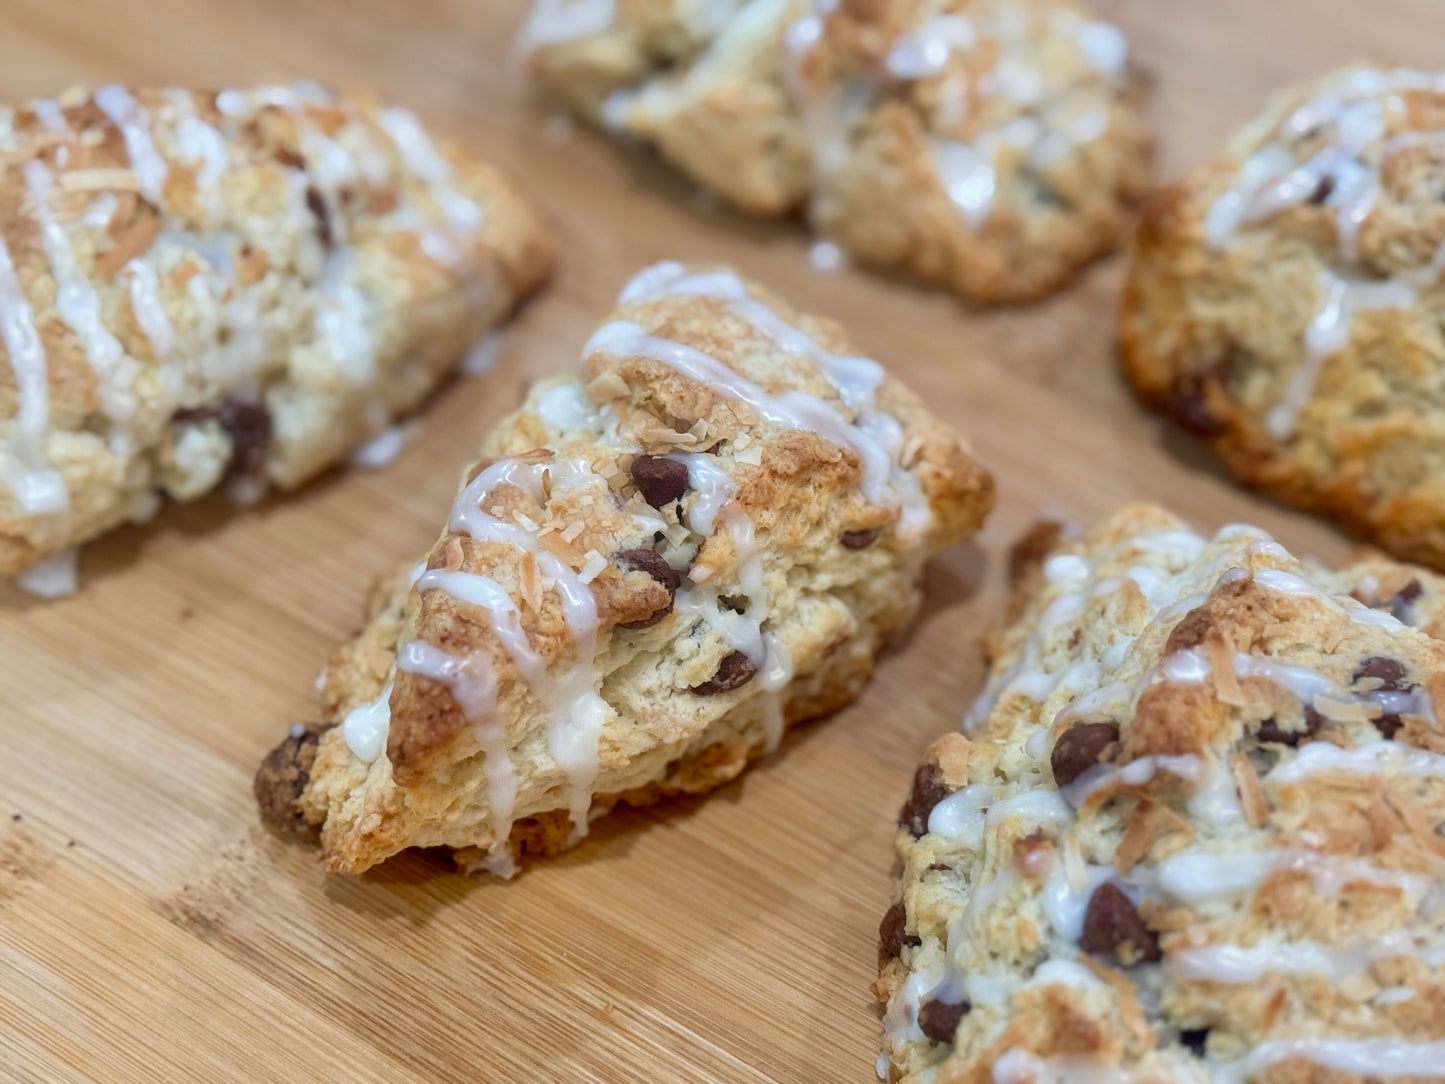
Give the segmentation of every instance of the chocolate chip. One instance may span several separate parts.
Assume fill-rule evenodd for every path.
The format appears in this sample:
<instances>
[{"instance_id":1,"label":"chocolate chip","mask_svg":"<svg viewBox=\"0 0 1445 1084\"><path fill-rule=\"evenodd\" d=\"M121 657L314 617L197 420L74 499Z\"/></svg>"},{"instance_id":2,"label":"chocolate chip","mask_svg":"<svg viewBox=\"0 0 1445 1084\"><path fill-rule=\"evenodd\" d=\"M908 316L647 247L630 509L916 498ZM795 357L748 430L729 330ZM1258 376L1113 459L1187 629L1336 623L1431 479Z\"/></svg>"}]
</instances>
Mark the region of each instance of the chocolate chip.
<instances>
[{"instance_id":1,"label":"chocolate chip","mask_svg":"<svg viewBox=\"0 0 1445 1084\"><path fill-rule=\"evenodd\" d=\"M641 455L634 459L631 468L631 476L647 503L656 509L681 498L687 491L689 485L687 467L683 464L663 456Z\"/></svg>"},{"instance_id":2,"label":"chocolate chip","mask_svg":"<svg viewBox=\"0 0 1445 1084\"><path fill-rule=\"evenodd\" d=\"M1365 679L1376 679L1380 682L1377 688L1381 691L1406 691L1413 685L1408 679L1406 667L1398 661L1384 656L1371 656L1362 661L1353 676L1353 681L1357 683Z\"/></svg>"},{"instance_id":3,"label":"chocolate chip","mask_svg":"<svg viewBox=\"0 0 1445 1084\"><path fill-rule=\"evenodd\" d=\"M912 790L908 799L901 811L899 821L900 826L907 827L916 839L926 834L929 816L932 809L950 793L940 780L938 770L933 765L925 763L916 770Z\"/></svg>"},{"instance_id":4,"label":"chocolate chip","mask_svg":"<svg viewBox=\"0 0 1445 1084\"><path fill-rule=\"evenodd\" d=\"M1423 588L1419 580L1412 579L1384 605L1395 618L1403 623L1408 624L1412 613L1414 603L1423 593Z\"/></svg>"},{"instance_id":5,"label":"chocolate chip","mask_svg":"<svg viewBox=\"0 0 1445 1084\"><path fill-rule=\"evenodd\" d=\"M881 947L887 957L897 957L904 946L917 946L921 944L921 938L906 933L906 908L901 900L892 905L885 914L879 929Z\"/></svg>"},{"instance_id":6,"label":"chocolate chip","mask_svg":"<svg viewBox=\"0 0 1445 1084\"><path fill-rule=\"evenodd\" d=\"M1372 720L1373 725L1385 740L1392 740L1403 724L1400 714L1389 713Z\"/></svg>"},{"instance_id":7,"label":"chocolate chip","mask_svg":"<svg viewBox=\"0 0 1445 1084\"><path fill-rule=\"evenodd\" d=\"M231 435L233 444L231 458L228 468L228 475L250 478L258 478L264 475L267 450L272 430L271 417L266 409L260 405L230 398L220 407L219 420Z\"/></svg>"},{"instance_id":8,"label":"chocolate chip","mask_svg":"<svg viewBox=\"0 0 1445 1084\"><path fill-rule=\"evenodd\" d=\"M1118 885L1106 881L1094 891L1087 906L1080 946L1091 954L1114 958L1127 967L1141 961L1154 962L1161 958L1157 935L1147 928L1133 904Z\"/></svg>"},{"instance_id":9,"label":"chocolate chip","mask_svg":"<svg viewBox=\"0 0 1445 1084\"><path fill-rule=\"evenodd\" d=\"M1107 722L1075 723L1056 740L1051 757L1051 765L1056 784L1061 787L1073 782L1088 769L1102 762L1116 759L1118 754L1119 727L1115 724Z\"/></svg>"},{"instance_id":10,"label":"chocolate chip","mask_svg":"<svg viewBox=\"0 0 1445 1084\"><path fill-rule=\"evenodd\" d=\"M927 868L928 871L952 871L954 867L946 863L932 863Z\"/></svg>"},{"instance_id":11,"label":"chocolate chip","mask_svg":"<svg viewBox=\"0 0 1445 1084\"><path fill-rule=\"evenodd\" d=\"M972 1009L967 1000L951 1003L938 1000L931 1000L921 1005L918 1014L918 1025L926 1037L936 1042L953 1044L960 1020Z\"/></svg>"},{"instance_id":12,"label":"chocolate chip","mask_svg":"<svg viewBox=\"0 0 1445 1084\"><path fill-rule=\"evenodd\" d=\"M1261 723L1257 732L1258 739L1262 742L1278 743L1296 747L1301 741L1314 738L1323 725L1324 719L1313 707L1305 706L1302 730L1285 730L1279 726L1275 718L1271 717Z\"/></svg>"},{"instance_id":13,"label":"chocolate chip","mask_svg":"<svg viewBox=\"0 0 1445 1084\"><path fill-rule=\"evenodd\" d=\"M871 529L846 531L840 537L840 542L844 548L851 550L860 550L868 547L876 541L880 533L878 529Z\"/></svg>"},{"instance_id":14,"label":"chocolate chip","mask_svg":"<svg viewBox=\"0 0 1445 1084\"><path fill-rule=\"evenodd\" d=\"M691 691L699 695L711 695L734 690L744 685L758 673L758 666L741 651L735 651L723 658L713 677L700 685L692 687Z\"/></svg>"},{"instance_id":15,"label":"chocolate chip","mask_svg":"<svg viewBox=\"0 0 1445 1084\"><path fill-rule=\"evenodd\" d=\"M1314 190L1309 197L1308 202L1314 205L1323 205L1336 188L1336 181L1334 176L1327 174L1321 177Z\"/></svg>"},{"instance_id":16,"label":"chocolate chip","mask_svg":"<svg viewBox=\"0 0 1445 1084\"><path fill-rule=\"evenodd\" d=\"M273 150L273 158L279 163L288 168L302 170L306 169L306 163L304 157L285 147L278 147Z\"/></svg>"},{"instance_id":17,"label":"chocolate chip","mask_svg":"<svg viewBox=\"0 0 1445 1084\"><path fill-rule=\"evenodd\" d=\"M672 611L678 582L677 574L661 555L652 550L639 548L620 551L612 558L617 564L626 569L644 572L668 591L668 602L648 617L634 621L621 623L620 627L627 629L641 629L651 627Z\"/></svg>"},{"instance_id":18,"label":"chocolate chip","mask_svg":"<svg viewBox=\"0 0 1445 1084\"><path fill-rule=\"evenodd\" d=\"M263 406L229 398L218 408L189 408L178 411L172 417L173 422L183 424L201 424L215 419L227 430L232 439L232 454L227 469L227 476L259 477L264 473L266 453L271 433L271 417Z\"/></svg>"},{"instance_id":19,"label":"chocolate chip","mask_svg":"<svg viewBox=\"0 0 1445 1084\"><path fill-rule=\"evenodd\" d=\"M305 195L306 205L316 219L318 236L323 246L329 250L333 243L333 237L329 213L326 203L319 190L312 186L308 186Z\"/></svg>"},{"instance_id":20,"label":"chocolate chip","mask_svg":"<svg viewBox=\"0 0 1445 1084\"><path fill-rule=\"evenodd\" d=\"M1180 1031L1179 1036L1180 1043L1198 1057L1203 1058L1205 1054L1205 1049L1210 1028L1200 1028L1198 1029L1184 1029Z\"/></svg>"},{"instance_id":21,"label":"chocolate chip","mask_svg":"<svg viewBox=\"0 0 1445 1084\"><path fill-rule=\"evenodd\" d=\"M320 840L320 827L309 820L307 813L300 808L297 802L308 785L320 737L326 728L315 724L298 727L265 757L253 780L253 792L258 802L263 822L282 834L300 841L314 844Z\"/></svg>"}]
</instances>

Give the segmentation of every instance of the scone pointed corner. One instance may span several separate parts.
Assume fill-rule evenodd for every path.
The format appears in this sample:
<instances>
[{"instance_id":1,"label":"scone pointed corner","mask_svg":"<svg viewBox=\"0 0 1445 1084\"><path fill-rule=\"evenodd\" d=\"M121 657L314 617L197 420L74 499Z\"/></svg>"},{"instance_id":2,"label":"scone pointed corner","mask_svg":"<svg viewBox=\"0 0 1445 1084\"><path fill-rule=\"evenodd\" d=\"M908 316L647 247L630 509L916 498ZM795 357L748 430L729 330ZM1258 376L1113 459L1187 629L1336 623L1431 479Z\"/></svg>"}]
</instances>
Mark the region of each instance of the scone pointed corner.
<instances>
[{"instance_id":1,"label":"scone pointed corner","mask_svg":"<svg viewBox=\"0 0 1445 1084\"><path fill-rule=\"evenodd\" d=\"M1440 1031L1400 1009L1435 997L1445 946L1437 919L1445 890L1438 826L1445 814L1445 577L1379 558L1334 571L1295 558L1262 530L1237 523L1203 537L1157 506L1132 505L1080 535L1050 523L1029 532L1016 548L1014 594L986 684L957 731L931 745L898 818L899 885L880 925L879 975L871 990L885 1005L880 1075L894 1084L942 1080L1344 1080L1364 1083L1385 1063L1403 1077L1437 1072Z\"/></svg>"},{"instance_id":2,"label":"scone pointed corner","mask_svg":"<svg viewBox=\"0 0 1445 1084\"><path fill-rule=\"evenodd\" d=\"M884 644L917 610L920 563L975 531L993 503L993 483L963 440L875 362L859 357L837 324L801 314L725 267L690 268L667 262L640 272L583 350L578 375L542 380L485 441L480 460L466 471L444 530L424 560L379 585L360 634L332 655L322 687L324 732L288 738L263 770L257 794L272 821L319 837L328 869L359 872L406 847L449 848L461 867L508 875L522 862L564 851L618 803L637 805L717 787L778 746L788 726L838 710L857 696Z\"/></svg>"}]
</instances>

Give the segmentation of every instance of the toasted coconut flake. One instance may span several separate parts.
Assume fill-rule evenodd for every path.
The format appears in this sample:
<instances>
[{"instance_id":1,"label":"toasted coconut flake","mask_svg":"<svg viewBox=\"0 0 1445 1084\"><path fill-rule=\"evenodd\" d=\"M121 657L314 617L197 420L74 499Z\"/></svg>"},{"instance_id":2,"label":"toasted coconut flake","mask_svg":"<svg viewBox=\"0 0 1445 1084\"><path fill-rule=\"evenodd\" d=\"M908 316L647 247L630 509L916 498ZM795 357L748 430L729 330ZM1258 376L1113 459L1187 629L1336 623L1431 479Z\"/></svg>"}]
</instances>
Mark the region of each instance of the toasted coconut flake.
<instances>
[{"instance_id":1,"label":"toasted coconut flake","mask_svg":"<svg viewBox=\"0 0 1445 1084\"><path fill-rule=\"evenodd\" d=\"M1155 1037L1142 1006L1138 999L1134 983L1120 971L1110 967L1086 952L1079 957L1098 977L1117 992L1116 1006L1127 1027L1134 1032L1140 1046L1148 1048L1155 1046Z\"/></svg>"},{"instance_id":2,"label":"toasted coconut flake","mask_svg":"<svg viewBox=\"0 0 1445 1084\"><path fill-rule=\"evenodd\" d=\"M122 191L119 195L111 216L105 227L107 235L114 239L122 235L129 226L135 216L138 201L138 197L134 191Z\"/></svg>"},{"instance_id":3,"label":"toasted coconut flake","mask_svg":"<svg viewBox=\"0 0 1445 1084\"><path fill-rule=\"evenodd\" d=\"M1146 897L1138 908L1141 917L1149 928L1160 933L1184 931L1190 927L1193 921L1193 914L1187 907L1168 908L1154 899Z\"/></svg>"},{"instance_id":4,"label":"toasted coconut flake","mask_svg":"<svg viewBox=\"0 0 1445 1084\"><path fill-rule=\"evenodd\" d=\"M1433 827L1425 818L1417 803L1409 800L1397 800L1387 792L1383 795L1383 799L1399 816L1415 839L1425 852L1445 861L1445 841L1434 831ZM1445 912L1442 912L1441 920L1445 922Z\"/></svg>"},{"instance_id":5,"label":"toasted coconut flake","mask_svg":"<svg viewBox=\"0 0 1445 1084\"><path fill-rule=\"evenodd\" d=\"M1345 702L1329 698L1322 694L1314 696L1312 704L1315 710L1331 722L1344 724L1355 723L1366 723L1382 714L1382 710L1378 705L1365 702Z\"/></svg>"},{"instance_id":6,"label":"toasted coconut flake","mask_svg":"<svg viewBox=\"0 0 1445 1084\"><path fill-rule=\"evenodd\" d=\"M530 533L535 534L541 530L542 525L520 510L514 510L512 514L513 521Z\"/></svg>"},{"instance_id":7,"label":"toasted coconut flake","mask_svg":"<svg viewBox=\"0 0 1445 1084\"><path fill-rule=\"evenodd\" d=\"M1243 707L1248 701L1239 683L1234 666L1234 653L1232 647L1221 637L1211 634L1207 640L1207 652L1211 668L1211 677L1220 703L1236 707Z\"/></svg>"},{"instance_id":8,"label":"toasted coconut flake","mask_svg":"<svg viewBox=\"0 0 1445 1084\"><path fill-rule=\"evenodd\" d=\"M540 482L541 491L543 495L544 503L550 499L552 494L552 476L550 468L545 468L542 472Z\"/></svg>"},{"instance_id":9,"label":"toasted coconut flake","mask_svg":"<svg viewBox=\"0 0 1445 1084\"><path fill-rule=\"evenodd\" d=\"M1114 862L1115 868L1122 874L1135 866L1148 852L1155 837L1155 827L1152 813L1154 808L1153 803L1144 798L1135 805L1126 831L1115 851Z\"/></svg>"},{"instance_id":10,"label":"toasted coconut flake","mask_svg":"<svg viewBox=\"0 0 1445 1084\"><path fill-rule=\"evenodd\" d=\"M96 259L96 268L103 276L112 277L128 262L148 249L161 229L160 219L153 215L144 215L136 220L129 228L116 239L112 247Z\"/></svg>"},{"instance_id":11,"label":"toasted coconut flake","mask_svg":"<svg viewBox=\"0 0 1445 1084\"><path fill-rule=\"evenodd\" d=\"M453 537L448 542L445 548L445 570L449 572L455 572L461 569L464 563L464 550L459 538Z\"/></svg>"},{"instance_id":12,"label":"toasted coconut flake","mask_svg":"<svg viewBox=\"0 0 1445 1084\"><path fill-rule=\"evenodd\" d=\"M529 550L524 552L518 564L518 579L523 600L533 612L541 612L544 586L534 553Z\"/></svg>"},{"instance_id":13,"label":"toasted coconut flake","mask_svg":"<svg viewBox=\"0 0 1445 1084\"><path fill-rule=\"evenodd\" d=\"M584 389L588 399L597 404L628 397L630 393L630 389L624 378L610 370L602 373L586 384Z\"/></svg>"},{"instance_id":14,"label":"toasted coconut flake","mask_svg":"<svg viewBox=\"0 0 1445 1084\"><path fill-rule=\"evenodd\" d=\"M571 566L575 567L581 564L585 559L582 551L575 546L560 533L554 530L550 529L538 535L538 545L543 549L555 555Z\"/></svg>"},{"instance_id":15,"label":"toasted coconut flake","mask_svg":"<svg viewBox=\"0 0 1445 1084\"><path fill-rule=\"evenodd\" d=\"M1232 759L1230 766L1246 820L1253 827L1261 827L1268 821L1268 802L1259 777L1253 765L1245 753L1237 752Z\"/></svg>"},{"instance_id":16,"label":"toasted coconut flake","mask_svg":"<svg viewBox=\"0 0 1445 1084\"><path fill-rule=\"evenodd\" d=\"M1432 672L1427 680L1427 688L1434 716L1437 721L1445 722L1445 670Z\"/></svg>"},{"instance_id":17,"label":"toasted coconut flake","mask_svg":"<svg viewBox=\"0 0 1445 1084\"><path fill-rule=\"evenodd\" d=\"M584 524L579 520L573 522L559 532L560 537L569 543L574 542L584 529Z\"/></svg>"},{"instance_id":18,"label":"toasted coconut flake","mask_svg":"<svg viewBox=\"0 0 1445 1084\"><path fill-rule=\"evenodd\" d=\"M967 785L969 778L969 767L973 745L963 734L956 732L949 732L934 742L928 753L929 757L938 767L944 783L949 787L955 789Z\"/></svg>"},{"instance_id":19,"label":"toasted coconut flake","mask_svg":"<svg viewBox=\"0 0 1445 1084\"><path fill-rule=\"evenodd\" d=\"M75 170L59 173L58 184L62 190L70 192L116 191L138 192L139 188L139 179L132 170L121 168L97 168Z\"/></svg>"},{"instance_id":20,"label":"toasted coconut flake","mask_svg":"<svg viewBox=\"0 0 1445 1084\"><path fill-rule=\"evenodd\" d=\"M912 469L920 460L925 443L923 436L919 434L915 434L906 441L900 453L899 460L901 467L906 470Z\"/></svg>"},{"instance_id":21,"label":"toasted coconut flake","mask_svg":"<svg viewBox=\"0 0 1445 1084\"><path fill-rule=\"evenodd\" d=\"M606 558L594 550L588 550L586 559L578 573L579 580L584 584L590 584L608 565Z\"/></svg>"}]
</instances>

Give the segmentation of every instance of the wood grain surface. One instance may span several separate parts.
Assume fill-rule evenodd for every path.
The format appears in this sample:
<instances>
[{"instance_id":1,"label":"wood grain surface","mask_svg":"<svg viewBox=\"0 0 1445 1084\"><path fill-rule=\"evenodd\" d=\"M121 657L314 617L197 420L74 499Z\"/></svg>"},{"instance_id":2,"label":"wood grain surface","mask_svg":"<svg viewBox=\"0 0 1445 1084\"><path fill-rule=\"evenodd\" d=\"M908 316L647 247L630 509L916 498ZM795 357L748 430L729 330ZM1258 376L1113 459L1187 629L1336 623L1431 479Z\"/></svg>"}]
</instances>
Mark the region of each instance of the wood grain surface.
<instances>
[{"instance_id":1,"label":"wood grain surface","mask_svg":"<svg viewBox=\"0 0 1445 1084\"><path fill-rule=\"evenodd\" d=\"M1048 304L1003 311L970 311L948 297L858 272L814 272L801 227L694 210L689 186L638 154L621 154L586 131L559 140L507 55L521 0L5 0L0 5L0 96L12 102L79 82L218 86L301 77L376 87L504 164L556 217L565 240L559 277L511 328L496 372L451 384L427 410L419 436L389 469L335 473L295 495L239 515L220 499L168 510L149 526L122 530L85 551L79 597L39 604L0 587L0 1079L24 1081L870 1081L879 1024L867 988L875 971L877 922L889 899L893 820L920 750L959 718L981 682L980 637L999 612L1006 545L1042 507L1088 521L1129 499L1165 501L1203 528L1249 519L1303 553L1339 560L1351 544L1320 523L1233 488L1197 444L1140 410L1117 377L1110 326L1122 261L1107 261ZM583 847L508 884L457 878L427 856L402 856L366 878L325 878L309 853L282 845L258 827L249 783L258 760L291 723L313 713L312 680L329 649L354 629L371 578L430 543L450 503L459 467L532 376L566 368L631 271L662 257L731 261L807 309L844 318L859 340L969 434L999 483L1001 502L982 537L932 565L920 624L853 708L792 735L781 752L709 799L623 813L600 823ZM1201 159L1276 86L1363 54L1430 66L1445 35L1445 5L1436 0L1097 0L1156 78L1152 108L1165 173Z\"/></svg>"}]
</instances>

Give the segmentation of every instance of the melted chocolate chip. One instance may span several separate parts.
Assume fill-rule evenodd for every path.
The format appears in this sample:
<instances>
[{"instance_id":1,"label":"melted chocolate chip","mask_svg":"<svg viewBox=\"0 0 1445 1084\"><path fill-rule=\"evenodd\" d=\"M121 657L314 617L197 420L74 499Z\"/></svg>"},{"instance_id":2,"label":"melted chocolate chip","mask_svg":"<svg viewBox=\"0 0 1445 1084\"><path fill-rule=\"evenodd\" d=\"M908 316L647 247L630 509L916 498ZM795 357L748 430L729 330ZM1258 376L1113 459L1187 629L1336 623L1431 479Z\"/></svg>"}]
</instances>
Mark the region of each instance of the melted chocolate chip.
<instances>
[{"instance_id":1,"label":"melted chocolate chip","mask_svg":"<svg viewBox=\"0 0 1445 1084\"><path fill-rule=\"evenodd\" d=\"M1119 729L1115 723L1101 722L1093 723L1081 722L1073 725L1058 738L1051 754L1051 765L1056 784L1062 787L1073 782L1088 769L1102 762L1116 759L1118 754Z\"/></svg>"},{"instance_id":2,"label":"melted chocolate chip","mask_svg":"<svg viewBox=\"0 0 1445 1084\"><path fill-rule=\"evenodd\" d=\"M687 467L683 464L662 456L638 455L631 465L631 477L648 504L656 509L681 498L689 487Z\"/></svg>"},{"instance_id":3,"label":"melted chocolate chip","mask_svg":"<svg viewBox=\"0 0 1445 1084\"><path fill-rule=\"evenodd\" d=\"M278 147L273 150L273 158L279 163L288 168L299 170L303 170L307 167L304 157L286 147Z\"/></svg>"},{"instance_id":4,"label":"melted chocolate chip","mask_svg":"<svg viewBox=\"0 0 1445 1084\"><path fill-rule=\"evenodd\" d=\"M898 901L892 905L886 913L880 925L880 944L886 957L897 957L904 946L917 946L922 943L919 937L906 934L906 910L903 901Z\"/></svg>"},{"instance_id":5,"label":"melted chocolate chip","mask_svg":"<svg viewBox=\"0 0 1445 1084\"><path fill-rule=\"evenodd\" d=\"M266 452L271 433L271 418L265 408L259 405L229 398L218 408L190 408L177 411L171 421L183 424L198 424L213 420L217 420L232 438L232 454L227 469L227 476L258 477L264 473Z\"/></svg>"},{"instance_id":6,"label":"melted chocolate chip","mask_svg":"<svg viewBox=\"0 0 1445 1084\"><path fill-rule=\"evenodd\" d=\"M1305 708L1302 729L1296 730L1283 730L1272 716L1261 723L1256 735L1260 741L1296 746L1302 741L1314 738L1323 725L1324 719L1314 708L1307 705Z\"/></svg>"},{"instance_id":7,"label":"melted chocolate chip","mask_svg":"<svg viewBox=\"0 0 1445 1084\"><path fill-rule=\"evenodd\" d=\"M926 1037L936 1042L953 1044L960 1020L972 1009L970 1003L965 1000L954 1004L938 1000L930 1000L921 1005L918 1014L918 1025Z\"/></svg>"},{"instance_id":8,"label":"melted chocolate chip","mask_svg":"<svg viewBox=\"0 0 1445 1084\"><path fill-rule=\"evenodd\" d=\"M1105 957L1112 957L1125 966L1140 962L1157 962L1161 957L1157 936L1147 928L1133 904L1118 885L1106 881L1094 891L1087 906L1080 946L1089 953Z\"/></svg>"},{"instance_id":9,"label":"melted chocolate chip","mask_svg":"<svg viewBox=\"0 0 1445 1084\"><path fill-rule=\"evenodd\" d=\"M620 551L612 559L621 567L646 573L668 591L668 602L648 617L639 620L621 623L620 627L627 629L641 629L651 627L672 611L678 582L676 573L661 555L651 550L639 548Z\"/></svg>"},{"instance_id":10,"label":"melted chocolate chip","mask_svg":"<svg viewBox=\"0 0 1445 1084\"><path fill-rule=\"evenodd\" d=\"M219 420L231 435L233 444L231 459L228 468L228 474L248 478L258 478L265 474L266 456L272 429L271 417L265 408L257 404L232 399L226 401L220 409Z\"/></svg>"},{"instance_id":11,"label":"melted chocolate chip","mask_svg":"<svg viewBox=\"0 0 1445 1084\"><path fill-rule=\"evenodd\" d=\"M317 233L323 247L329 250L333 243L333 237L329 214L325 201L319 190L312 186L306 188L305 200L308 208L317 221Z\"/></svg>"},{"instance_id":12,"label":"melted chocolate chip","mask_svg":"<svg viewBox=\"0 0 1445 1084\"><path fill-rule=\"evenodd\" d=\"M859 550L871 546L879 536L879 530L875 528L863 530L852 530L844 532L840 537L840 542L843 547L850 550Z\"/></svg>"},{"instance_id":13,"label":"melted chocolate chip","mask_svg":"<svg viewBox=\"0 0 1445 1084\"><path fill-rule=\"evenodd\" d=\"M1179 1036L1180 1043L1198 1057L1203 1058L1205 1054L1205 1049L1209 1032L1208 1027L1198 1029L1184 1029L1180 1031Z\"/></svg>"},{"instance_id":14,"label":"melted chocolate chip","mask_svg":"<svg viewBox=\"0 0 1445 1084\"><path fill-rule=\"evenodd\" d=\"M1308 202L1314 205L1324 204L1335 189L1336 183L1334 176L1327 174L1321 177L1314 190L1309 197Z\"/></svg>"},{"instance_id":15,"label":"melted chocolate chip","mask_svg":"<svg viewBox=\"0 0 1445 1084\"><path fill-rule=\"evenodd\" d=\"M1396 619L1408 625L1412 612L1414 603L1423 593L1423 588L1419 580L1412 579L1405 586L1383 605Z\"/></svg>"},{"instance_id":16,"label":"melted chocolate chip","mask_svg":"<svg viewBox=\"0 0 1445 1084\"><path fill-rule=\"evenodd\" d=\"M1389 713L1372 720L1373 725L1385 740L1392 740L1397 732L1402 727L1403 722L1399 714Z\"/></svg>"},{"instance_id":17,"label":"melted chocolate chip","mask_svg":"<svg viewBox=\"0 0 1445 1084\"><path fill-rule=\"evenodd\" d=\"M1406 667L1398 661L1384 656L1372 656L1363 660L1354 673L1353 681L1357 683L1366 679L1377 679L1379 683L1376 687L1381 691L1407 691L1412 685L1408 678Z\"/></svg>"},{"instance_id":18,"label":"melted chocolate chip","mask_svg":"<svg viewBox=\"0 0 1445 1084\"><path fill-rule=\"evenodd\" d=\"M723 658L713 677L700 685L692 687L692 692L699 695L712 695L737 689L744 685L758 673L758 666L741 651L735 651Z\"/></svg>"},{"instance_id":19,"label":"melted chocolate chip","mask_svg":"<svg viewBox=\"0 0 1445 1084\"><path fill-rule=\"evenodd\" d=\"M923 764L916 770L912 791L900 814L899 825L908 828L915 838L921 838L927 831L928 818L932 810L949 792L940 780L937 768L930 764Z\"/></svg>"},{"instance_id":20,"label":"melted chocolate chip","mask_svg":"<svg viewBox=\"0 0 1445 1084\"><path fill-rule=\"evenodd\" d=\"M927 868L928 871L952 871L954 867L946 863L932 863Z\"/></svg>"},{"instance_id":21,"label":"melted chocolate chip","mask_svg":"<svg viewBox=\"0 0 1445 1084\"><path fill-rule=\"evenodd\" d=\"M1211 388L1228 397L1229 380L1233 370L1244 360L1243 351L1232 345L1221 357L1206 369L1177 374L1170 392L1170 410L1183 426L1197 435L1208 437L1220 434L1225 426L1210 409Z\"/></svg>"}]
</instances>

